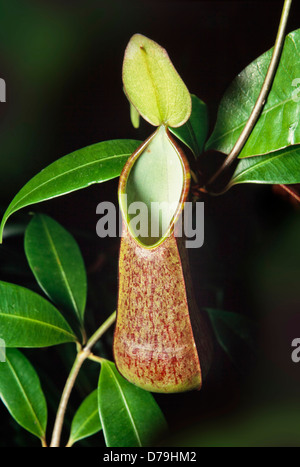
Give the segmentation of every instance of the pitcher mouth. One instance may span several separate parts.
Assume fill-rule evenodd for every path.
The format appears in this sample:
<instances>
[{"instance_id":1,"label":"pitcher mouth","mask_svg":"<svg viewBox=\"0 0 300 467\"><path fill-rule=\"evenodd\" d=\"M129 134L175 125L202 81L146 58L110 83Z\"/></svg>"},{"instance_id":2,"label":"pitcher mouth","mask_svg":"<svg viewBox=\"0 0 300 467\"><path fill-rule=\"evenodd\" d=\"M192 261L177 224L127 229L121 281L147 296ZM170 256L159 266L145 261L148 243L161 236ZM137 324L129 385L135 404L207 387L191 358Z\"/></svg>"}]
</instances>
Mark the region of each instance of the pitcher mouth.
<instances>
[{"instance_id":1,"label":"pitcher mouth","mask_svg":"<svg viewBox=\"0 0 300 467\"><path fill-rule=\"evenodd\" d=\"M188 162L183 152L171 136L169 130L162 124L132 155L126 163L120 176L118 194L123 221L133 239L140 246L147 249L153 249L160 245L174 231L174 226L182 211L190 189L190 171ZM167 180L163 183L154 182L154 175L150 180L150 175L153 171L153 166L157 172L162 171L161 179ZM138 235L137 229L132 225L137 223L136 219L133 220L132 212L140 210L139 221L139 234L143 229L143 235ZM155 229L156 236L151 235Z\"/></svg>"}]
</instances>

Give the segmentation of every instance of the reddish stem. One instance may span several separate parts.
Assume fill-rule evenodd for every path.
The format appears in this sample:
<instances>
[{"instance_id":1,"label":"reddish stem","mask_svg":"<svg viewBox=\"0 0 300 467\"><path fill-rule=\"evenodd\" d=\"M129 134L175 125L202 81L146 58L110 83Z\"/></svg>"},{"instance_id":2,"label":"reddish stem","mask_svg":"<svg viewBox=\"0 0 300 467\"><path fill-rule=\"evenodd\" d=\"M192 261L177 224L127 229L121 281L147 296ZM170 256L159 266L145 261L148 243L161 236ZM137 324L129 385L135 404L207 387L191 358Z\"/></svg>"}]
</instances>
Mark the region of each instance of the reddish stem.
<instances>
[{"instance_id":1,"label":"reddish stem","mask_svg":"<svg viewBox=\"0 0 300 467\"><path fill-rule=\"evenodd\" d=\"M300 203L300 196L296 190L289 186L280 184L279 187L281 187L283 189L290 195L298 202Z\"/></svg>"}]
</instances>

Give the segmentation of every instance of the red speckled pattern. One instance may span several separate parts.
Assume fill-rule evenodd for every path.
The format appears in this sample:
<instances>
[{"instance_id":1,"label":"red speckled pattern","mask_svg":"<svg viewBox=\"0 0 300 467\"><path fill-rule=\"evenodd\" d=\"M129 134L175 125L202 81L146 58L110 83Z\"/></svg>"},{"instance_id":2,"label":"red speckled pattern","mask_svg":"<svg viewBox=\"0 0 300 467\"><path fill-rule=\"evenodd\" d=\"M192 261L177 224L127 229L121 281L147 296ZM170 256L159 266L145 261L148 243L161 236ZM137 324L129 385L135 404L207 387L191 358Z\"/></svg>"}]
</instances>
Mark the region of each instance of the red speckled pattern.
<instances>
[{"instance_id":1,"label":"red speckled pattern","mask_svg":"<svg viewBox=\"0 0 300 467\"><path fill-rule=\"evenodd\" d=\"M201 379L200 366L189 315L189 310L183 273L178 249L175 237L171 235L159 246L152 250L146 250L137 244L127 231L121 241L120 257L119 290L117 318L114 340L114 356L117 367L122 375L131 382L143 388L153 392L178 392L201 388Z\"/></svg>"}]
</instances>

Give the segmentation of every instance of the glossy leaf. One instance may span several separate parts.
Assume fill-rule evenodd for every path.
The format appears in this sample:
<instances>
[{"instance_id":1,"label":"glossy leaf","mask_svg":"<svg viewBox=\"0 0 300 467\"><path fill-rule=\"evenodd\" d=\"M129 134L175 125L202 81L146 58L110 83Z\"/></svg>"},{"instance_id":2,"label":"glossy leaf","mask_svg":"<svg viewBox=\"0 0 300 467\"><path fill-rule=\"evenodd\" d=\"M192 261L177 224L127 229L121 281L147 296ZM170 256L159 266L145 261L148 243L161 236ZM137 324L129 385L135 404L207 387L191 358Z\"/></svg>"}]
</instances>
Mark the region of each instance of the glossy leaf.
<instances>
[{"instance_id":1,"label":"glossy leaf","mask_svg":"<svg viewBox=\"0 0 300 467\"><path fill-rule=\"evenodd\" d=\"M135 34L130 40L126 48L123 65L123 82L125 91L129 100L144 119L154 126L158 126L164 124L168 126L177 127L183 125L189 118L191 111L191 100L189 92L173 65L165 49L152 40L140 34Z\"/></svg>"},{"instance_id":2,"label":"glossy leaf","mask_svg":"<svg viewBox=\"0 0 300 467\"><path fill-rule=\"evenodd\" d=\"M300 63L299 57L300 51L300 29L287 35L280 63L270 93L262 113L251 135L239 156L241 158L269 153L300 143L300 104L299 93ZM273 48L254 61L243 71L237 77L226 92L220 104L216 126L207 144L205 149L214 149L229 154L243 129L251 113L260 92L271 58Z\"/></svg>"},{"instance_id":3,"label":"glossy leaf","mask_svg":"<svg viewBox=\"0 0 300 467\"><path fill-rule=\"evenodd\" d=\"M192 94L191 96L192 102L192 112L190 117L188 121L182 126L178 128L169 128L171 132L191 150L196 158L203 152L204 147L208 132L208 112L206 104L196 96Z\"/></svg>"},{"instance_id":4,"label":"glossy leaf","mask_svg":"<svg viewBox=\"0 0 300 467\"><path fill-rule=\"evenodd\" d=\"M70 438L68 442L69 447L80 440L86 438L95 434L101 430L101 424L99 415L98 404L98 389L89 394L86 398L82 403L78 409L74 417L71 425L71 429Z\"/></svg>"},{"instance_id":5,"label":"glossy leaf","mask_svg":"<svg viewBox=\"0 0 300 467\"><path fill-rule=\"evenodd\" d=\"M300 183L300 146L295 146L266 155L242 159L239 163L227 188L240 183L252 183L275 184L295 184Z\"/></svg>"},{"instance_id":6,"label":"glossy leaf","mask_svg":"<svg viewBox=\"0 0 300 467\"><path fill-rule=\"evenodd\" d=\"M216 337L219 344L228 355L238 369L243 372L248 363L255 353L256 351L256 330L254 324L247 318L242 315L235 313L221 310L206 308L209 317Z\"/></svg>"},{"instance_id":7,"label":"glossy leaf","mask_svg":"<svg viewBox=\"0 0 300 467\"><path fill-rule=\"evenodd\" d=\"M27 228L25 235L25 248L26 256L32 271L37 281L43 290L58 307L76 315L81 323L83 322L87 292L87 280L84 262L79 248L74 238L59 224L48 216L39 214L34 216Z\"/></svg>"},{"instance_id":8,"label":"glossy leaf","mask_svg":"<svg viewBox=\"0 0 300 467\"><path fill-rule=\"evenodd\" d=\"M0 282L0 336L5 342L7 347L45 347L68 342L74 342L76 338L72 330L60 313L52 304L37 294L25 288L10 283Z\"/></svg>"},{"instance_id":9,"label":"glossy leaf","mask_svg":"<svg viewBox=\"0 0 300 467\"><path fill-rule=\"evenodd\" d=\"M7 349L5 362L0 364L0 397L14 419L24 428L41 439L45 439L45 433L47 421L47 408L45 399L37 373L28 360L21 352L15 349Z\"/></svg>"},{"instance_id":10,"label":"glossy leaf","mask_svg":"<svg viewBox=\"0 0 300 467\"><path fill-rule=\"evenodd\" d=\"M162 242L169 232L178 212L185 184L185 178L189 177L181 154L171 139L165 127L161 126L156 131L129 160L120 179L120 185L119 196L121 209L130 231L140 244L146 247L152 248ZM124 200L124 195L128 196Z\"/></svg>"},{"instance_id":11,"label":"glossy leaf","mask_svg":"<svg viewBox=\"0 0 300 467\"><path fill-rule=\"evenodd\" d=\"M105 439L107 447L131 447L154 446L157 441L161 440L166 431L167 427L163 414L151 394L135 386L127 381L121 376L112 362L104 361L101 366L101 371L99 380L98 395L99 411Z\"/></svg>"},{"instance_id":12,"label":"glossy leaf","mask_svg":"<svg viewBox=\"0 0 300 467\"><path fill-rule=\"evenodd\" d=\"M87 187L92 184L103 182L115 178L119 176L127 159L138 146L140 142L133 140L113 140L99 143L81 149L63 157L51 164L31 179L18 193L12 201L4 214L0 228L0 241L2 241L3 229L8 218L15 212L24 207L50 199Z\"/></svg>"}]
</instances>

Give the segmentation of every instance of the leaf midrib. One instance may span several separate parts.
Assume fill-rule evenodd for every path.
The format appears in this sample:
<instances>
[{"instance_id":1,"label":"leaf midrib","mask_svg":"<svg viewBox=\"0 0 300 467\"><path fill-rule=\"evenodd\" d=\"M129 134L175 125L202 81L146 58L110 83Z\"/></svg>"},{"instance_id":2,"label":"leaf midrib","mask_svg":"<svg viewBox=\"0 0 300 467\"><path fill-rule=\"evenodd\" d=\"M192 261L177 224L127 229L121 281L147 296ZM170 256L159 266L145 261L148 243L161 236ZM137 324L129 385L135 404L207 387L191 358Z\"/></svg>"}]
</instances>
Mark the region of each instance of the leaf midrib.
<instances>
[{"instance_id":1,"label":"leaf midrib","mask_svg":"<svg viewBox=\"0 0 300 467\"><path fill-rule=\"evenodd\" d=\"M46 185L51 183L52 182L73 172L78 171L90 165L99 164L100 160L101 161L105 162L115 158L119 158L123 157L128 156L131 154L125 153L107 157L102 159L99 159L96 161L89 162L76 167L66 171L51 178L42 183L30 191L25 194L22 198L18 199L16 203L13 205L11 210L7 213L6 217L12 213L14 212L14 211L26 197L28 197L37 190ZM69 191L63 191L64 194L69 193L76 190L77 189L72 189ZM37 173L36 177L39 175ZM24 190L26 186L25 184L24 188ZM55 195L58 196L60 195Z\"/></svg>"},{"instance_id":2,"label":"leaf midrib","mask_svg":"<svg viewBox=\"0 0 300 467\"><path fill-rule=\"evenodd\" d=\"M232 183L233 182L236 180L238 180L238 178L243 176L247 173L255 170L262 165L266 164L273 160L282 157L286 157L284 156L290 155L295 152L300 151L300 147L297 147L289 152L288 154L279 154L272 156L268 157L267 159L260 162L245 169L232 179Z\"/></svg>"},{"instance_id":3,"label":"leaf midrib","mask_svg":"<svg viewBox=\"0 0 300 467\"><path fill-rule=\"evenodd\" d=\"M111 369L108 364L107 367L113 378L117 387L118 388L124 403L126 409L130 420L134 430L135 435L137 439L139 446L142 447L142 443L139 436L138 431L133 418L130 411L129 406L127 402L126 398L118 381L112 369Z\"/></svg>"},{"instance_id":4,"label":"leaf midrib","mask_svg":"<svg viewBox=\"0 0 300 467\"><path fill-rule=\"evenodd\" d=\"M75 443L81 439L82 439L80 436L80 432L82 432L85 426L87 426L91 419L93 419L96 415L100 416L99 415L99 412L97 407L88 417L86 417L83 423L82 422L76 431L75 431L71 437L71 441ZM99 431L101 430L101 426L100 425ZM100 417L99 417L99 421L100 421ZM78 439L78 435L79 433L79 437Z\"/></svg>"},{"instance_id":5,"label":"leaf midrib","mask_svg":"<svg viewBox=\"0 0 300 467\"><path fill-rule=\"evenodd\" d=\"M53 324L27 317L25 317L21 315L12 314L8 313L0 312L0 316L13 319L18 319L20 320L32 322L39 325L40 326L48 327L58 331L61 333L66 335L72 337L72 340L74 340L74 335L67 331Z\"/></svg>"},{"instance_id":6,"label":"leaf midrib","mask_svg":"<svg viewBox=\"0 0 300 467\"><path fill-rule=\"evenodd\" d=\"M71 301L75 311L78 317L81 319L81 317L78 306L73 293L67 277L64 270L58 254L57 250L53 241L50 233L45 221L43 217L41 217L42 223L46 233L46 235L48 239L50 244L50 248L52 249L54 257L57 263L58 268L62 277L63 282L64 282Z\"/></svg>"},{"instance_id":7,"label":"leaf midrib","mask_svg":"<svg viewBox=\"0 0 300 467\"><path fill-rule=\"evenodd\" d=\"M45 435L44 430L36 413L30 401L16 372L13 366L10 362L8 358L6 358L6 364L7 362L13 375L14 376L17 383L20 388L22 393L24 397L27 402L28 406L31 411L33 415L33 417L36 421L37 424L40 429L40 435L41 437Z\"/></svg>"},{"instance_id":8,"label":"leaf midrib","mask_svg":"<svg viewBox=\"0 0 300 467\"><path fill-rule=\"evenodd\" d=\"M161 109L158 96L159 94L158 90L155 84L155 80L154 80L150 65L149 64L148 57L148 53L145 48L145 46L141 47L142 54L142 58L143 56L147 71L149 75L151 84L154 92L155 97L156 105L160 119L160 123L161 125L164 120L162 117L162 109Z\"/></svg>"},{"instance_id":9,"label":"leaf midrib","mask_svg":"<svg viewBox=\"0 0 300 467\"><path fill-rule=\"evenodd\" d=\"M235 127L234 127L226 132L221 134L218 138L215 139L210 142L209 147L211 147L217 142L230 134L235 132L235 131L239 130L245 126L248 120L244 120L242 123ZM266 109L261 113L261 117L264 116L270 112L278 107L283 106L288 103L293 101L292 97L275 105ZM259 124L259 121L256 123Z\"/></svg>"}]
</instances>

